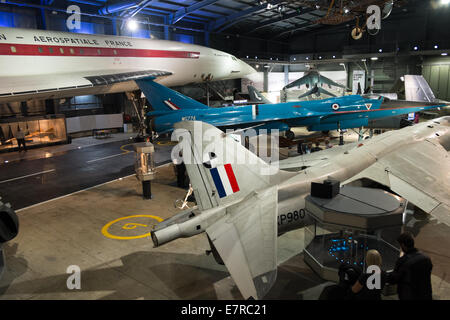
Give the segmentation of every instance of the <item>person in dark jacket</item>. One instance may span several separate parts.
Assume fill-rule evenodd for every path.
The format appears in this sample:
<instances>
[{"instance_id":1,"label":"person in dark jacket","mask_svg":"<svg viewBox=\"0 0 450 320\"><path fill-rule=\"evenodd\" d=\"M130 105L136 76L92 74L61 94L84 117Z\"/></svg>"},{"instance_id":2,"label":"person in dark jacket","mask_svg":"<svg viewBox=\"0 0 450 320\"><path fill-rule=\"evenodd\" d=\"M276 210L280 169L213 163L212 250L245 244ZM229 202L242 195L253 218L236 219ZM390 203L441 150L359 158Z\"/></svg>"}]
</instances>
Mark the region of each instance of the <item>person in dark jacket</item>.
<instances>
[{"instance_id":1,"label":"person in dark jacket","mask_svg":"<svg viewBox=\"0 0 450 320\"><path fill-rule=\"evenodd\" d=\"M361 270L357 267L352 265L342 264L339 268L338 274L339 276L339 283L325 287L320 295L319 300L332 300L330 301L339 300L353 300L354 296L351 291L352 286L353 286L361 274Z\"/></svg>"},{"instance_id":2,"label":"person in dark jacket","mask_svg":"<svg viewBox=\"0 0 450 320\"><path fill-rule=\"evenodd\" d=\"M320 143L316 142L315 145L316 146L311 149L311 152L315 152L323 150L320 146Z\"/></svg>"},{"instance_id":3,"label":"person in dark jacket","mask_svg":"<svg viewBox=\"0 0 450 320\"><path fill-rule=\"evenodd\" d=\"M401 247L401 253L393 272L389 273L387 279L388 283L397 284L398 295L400 300L432 300L431 274L433 265L429 257L420 252L415 248L414 239L411 233L406 232L401 234L397 240Z\"/></svg>"},{"instance_id":4,"label":"person in dark jacket","mask_svg":"<svg viewBox=\"0 0 450 320\"><path fill-rule=\"evenodd\" d=\"M21 145L25 153L27 150L25 142L25 135L23 131L22 131L19 126L18 129L15 135L15 136L17 140L18 146L18 150L21 151Z\"/></svg>"}]
</instances>

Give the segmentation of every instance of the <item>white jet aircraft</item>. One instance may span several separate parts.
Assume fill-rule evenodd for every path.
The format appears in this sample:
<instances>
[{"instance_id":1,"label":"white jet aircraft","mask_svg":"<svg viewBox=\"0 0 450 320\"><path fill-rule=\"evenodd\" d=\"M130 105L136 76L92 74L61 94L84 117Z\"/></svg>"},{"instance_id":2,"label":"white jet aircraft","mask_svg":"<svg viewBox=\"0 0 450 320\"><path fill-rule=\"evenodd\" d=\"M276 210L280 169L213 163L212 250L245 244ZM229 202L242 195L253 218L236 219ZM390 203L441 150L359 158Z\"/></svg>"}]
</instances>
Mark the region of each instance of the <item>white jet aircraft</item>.
<instances>
[{"instance_id":1,"label":"white jet aircraft","mask_svg":"<svg viewBox=\"0 0 450 320\"><path fill-rule=\"evenodd\" d=\"M230 54L202 46L172 41L141 39L103 35L93 35L26 29L0 27L0 103L38 99L58 98L92 94L102 94L137 90L137 85L133 80L154 76L162 85L173 86L205 81L241 78L256 71L249 65Z\"/></svg>"},{"instance_id":2,"label":"white jet aircraft","mask_svg":"<svg viewBox=\"0 0 450 320\"><path fill-rule=\"evenodd\" d=\"M182 131L175 132L181 137L182 154L197 203L197 209L182 212L155 226L152 235L153 245L158 246L181 237L187 237L206 232L214 256L219 263L223 261L244 298L262 298L270 289L276 280L277 270L277 236L294 229L301 228L312 222L305 212L305 197L311 192L311 182L321 182L329 178L340 181L344 184L363 179L380 183L426 212L432 214L441 222L450 226L450 117L443 117L399 130L386 132L369 140L317 152L308 157L300 156L281 161L278 168L265 162L228 135L207 123L192 121L179 122L174 126ZM294 170L289 172L279 168Z\"/></svg>"}]
</instances>

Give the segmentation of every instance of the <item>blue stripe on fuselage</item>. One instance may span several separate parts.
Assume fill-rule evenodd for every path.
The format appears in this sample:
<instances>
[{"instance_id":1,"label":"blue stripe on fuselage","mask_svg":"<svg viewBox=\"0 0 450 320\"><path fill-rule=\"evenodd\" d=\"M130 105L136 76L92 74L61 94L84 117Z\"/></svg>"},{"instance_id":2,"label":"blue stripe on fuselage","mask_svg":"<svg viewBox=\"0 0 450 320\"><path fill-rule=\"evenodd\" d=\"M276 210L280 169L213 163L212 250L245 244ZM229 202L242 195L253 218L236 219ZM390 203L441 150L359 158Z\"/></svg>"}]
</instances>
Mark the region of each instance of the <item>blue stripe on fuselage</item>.
<instances>
[{"instance_id":1,"label":"blue stripe on fuselage","mask_svg":"<svg viewBox=\"0 0 450 320\"><path fill-rule=\"evenodd\" d=\"M225 193L224 187L220 178L217 168L212 168L211 170L210 168L211 175L215 184L217 190L219 194L219 197L222 198L226 196L226 191Z\"/></svg>"}]
</instances>

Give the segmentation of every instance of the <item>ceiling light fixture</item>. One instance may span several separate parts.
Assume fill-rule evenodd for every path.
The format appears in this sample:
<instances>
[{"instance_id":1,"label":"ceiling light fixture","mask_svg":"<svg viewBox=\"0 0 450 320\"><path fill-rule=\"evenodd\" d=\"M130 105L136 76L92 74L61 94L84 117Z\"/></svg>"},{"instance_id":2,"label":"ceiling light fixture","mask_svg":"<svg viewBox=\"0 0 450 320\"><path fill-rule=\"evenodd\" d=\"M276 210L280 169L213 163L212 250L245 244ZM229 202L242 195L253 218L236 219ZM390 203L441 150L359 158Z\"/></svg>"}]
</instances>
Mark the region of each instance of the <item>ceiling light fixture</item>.
<instances>
[{"instance_id":1,"label":"ceiling light fixture","mask_svg":"<svg viewBox=\"0 0 450 320\"><path fill-rule=\"evenodd\" d=\"M132 19L130 19L129 21L128 19L127 25L128 29L132 30L130 31L136 31L134 30L138 29L138 25L136 21Z\"/></svg>"}]
</instances>

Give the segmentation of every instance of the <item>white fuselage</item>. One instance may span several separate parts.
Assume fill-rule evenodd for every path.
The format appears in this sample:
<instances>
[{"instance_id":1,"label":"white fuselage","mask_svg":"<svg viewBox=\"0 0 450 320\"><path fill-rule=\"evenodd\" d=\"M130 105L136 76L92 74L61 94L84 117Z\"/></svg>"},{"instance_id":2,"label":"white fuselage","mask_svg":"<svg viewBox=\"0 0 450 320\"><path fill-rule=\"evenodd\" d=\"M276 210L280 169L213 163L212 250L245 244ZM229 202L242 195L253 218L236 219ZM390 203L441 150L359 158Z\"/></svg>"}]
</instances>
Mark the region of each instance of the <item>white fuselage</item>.
<instances>
[{"instance_id":1,"label":"white fuselage","mask_svg":"<svg viewBox=\"0 0 450 320\"><path fill-rule=\"evenodd\" d=\"M293 177L283 182L278 185L278 211L279 233L283 233L295 229L302 227L311 222L307 219L295 219L292 213L295 211L303 213L300 217L304 217L305 201L306 196L310 194L311 188L311 182L321 182L329 178L339 181L343 184L347 183L354 177L384 157L402 147L425 140L446 145L450 145L449 124L447 118L439 118L441 124L426 122L422 123L396 131L390 131L363 142L352 143L352 149L348 145L344 148L334 147L338 149L342 149L342 152L334 154L330 159L324 161L319 164L301 171ZM297 159L300 167L303 162L303 155L298 157L286 159L292 163ZM283 160L279 162L282 166ZM291 213L288 219L288 213Z\"/></svg>"},{"instance_id":2,"label":"white fuselage","mask_svg":"<svg viewBox=\"0 0 450 320\"><path fill-rule=\"evenodd\" d=\"M93 35L14 28L0 28L0 95L9 93L43 89L47 89L43 83L39 83L36 88L30 88L25 77L35 78L41 76L47 76L50 83L54 79L67 79L59 81L69 85L82 77L93 75L104 75L151 70L165 71L173 74L157 81L165 85L173 86L208 80L221 80L239 78L254 72L253 68L231 55L217 50L196 45L164 40L141 39L101 35ZM133 80L132 87L137 88ZM15 84L12 88L8 83Z\"/></svg>"}]
</instances>

